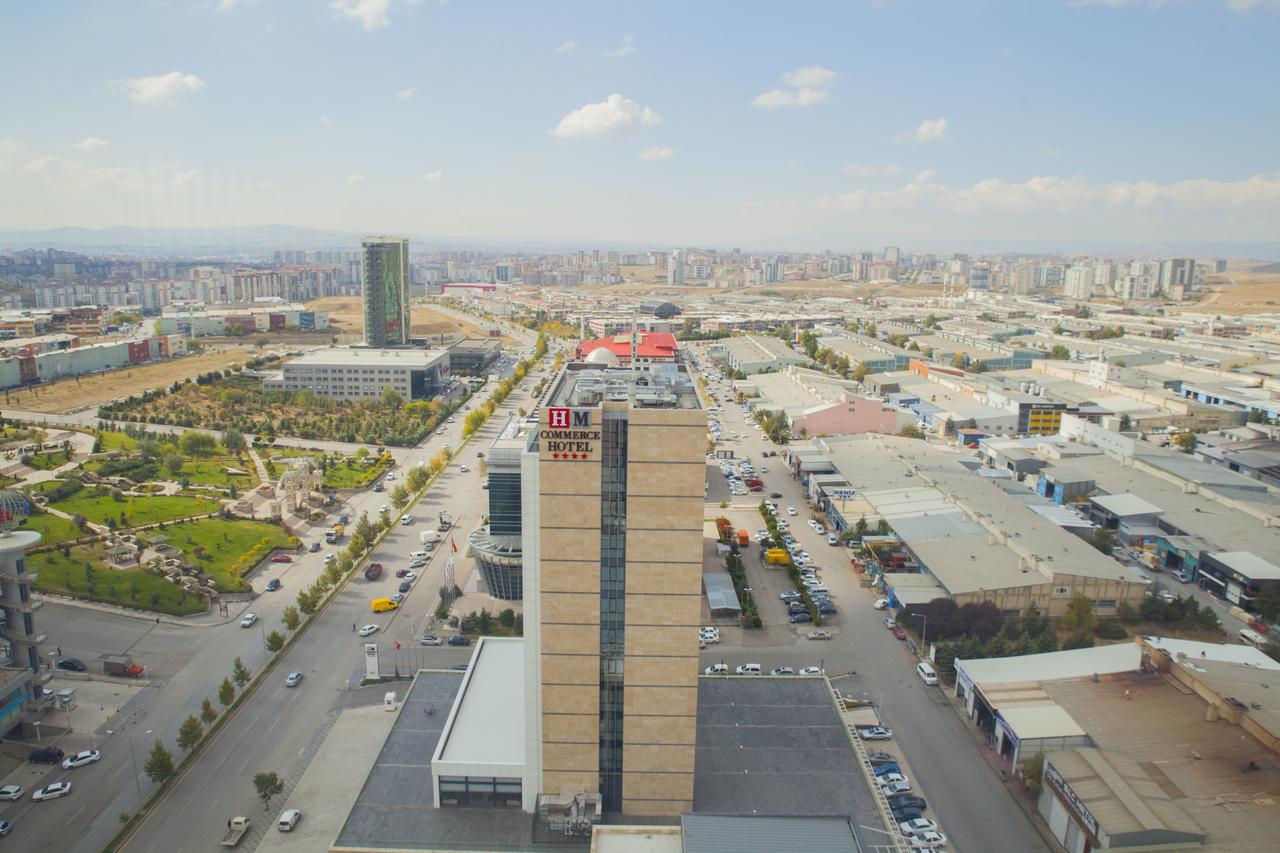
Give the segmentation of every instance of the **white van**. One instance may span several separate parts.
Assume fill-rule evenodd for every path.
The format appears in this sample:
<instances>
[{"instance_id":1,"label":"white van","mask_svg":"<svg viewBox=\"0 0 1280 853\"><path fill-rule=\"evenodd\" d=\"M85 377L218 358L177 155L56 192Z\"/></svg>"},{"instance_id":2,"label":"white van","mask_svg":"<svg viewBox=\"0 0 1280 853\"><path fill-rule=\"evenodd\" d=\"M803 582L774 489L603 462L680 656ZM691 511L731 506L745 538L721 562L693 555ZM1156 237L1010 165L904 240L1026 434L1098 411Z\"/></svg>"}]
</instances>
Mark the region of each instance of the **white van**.
<instances>
[{"instance_id":1,"label":"white van","mask_svg":"<svg viewBox=\"0 0 1280 853\"><path fill-rule=\"evenodd\" d=\"M916 670L918 675L926 685L934 686L938 684L936 672L928 662L922 661L917 664Z\"/></svg>"},{"instance_id":2,"label":"white van","mask_svg":"<svg viewBox=\"0 0 1280 853\"><path fill-rule=\"evenodd\" d=\"M410 559L424 559L428 556L428 552L424 550L420 550L409 553Z\"/></svg>"},{"instance_id":3,"label":"white van","mask_svg":"<svg viewBox=\"0 0 1280 853\"><path fill-rule=\"evenodd\" d=\"M805 584L807 590L810 594L823 593L829 593L829 589L824 584L819 583L815 584Z\"/></svg>"},{"instance_id":4,"label":"white van","mask_svg":"<svg viewBox=\"0 0 1280 853\"><path fill-rule=\"evenodd\" d=\"M738 666L735 670L735 674L740 675L762 675L762 670L760 664L754 663L749 663Z\"/></svg>"},{"instance_id":5,"label":"white van","mask_svg":"<svg viewBox=\"0 0 1280 853\"><path fill-rule=\"evenodd\" d=\"M1266 645L1267 639L1259 633L1249 628L1243 628L1238 633L1238 638L1243 642L1256 647L1260 648Z\"/></svg>"},{"instance_id":6,"label":"white van","mask_svg":"<svg viewBox=\"0 0 1280 853\"><path fill-rule=\"evenodd\" d=\"M299 821L301 816L300 810L296 809L289 809L282 813L278 821L278 832L291 832Z\"/></svg>"}]
</instances>

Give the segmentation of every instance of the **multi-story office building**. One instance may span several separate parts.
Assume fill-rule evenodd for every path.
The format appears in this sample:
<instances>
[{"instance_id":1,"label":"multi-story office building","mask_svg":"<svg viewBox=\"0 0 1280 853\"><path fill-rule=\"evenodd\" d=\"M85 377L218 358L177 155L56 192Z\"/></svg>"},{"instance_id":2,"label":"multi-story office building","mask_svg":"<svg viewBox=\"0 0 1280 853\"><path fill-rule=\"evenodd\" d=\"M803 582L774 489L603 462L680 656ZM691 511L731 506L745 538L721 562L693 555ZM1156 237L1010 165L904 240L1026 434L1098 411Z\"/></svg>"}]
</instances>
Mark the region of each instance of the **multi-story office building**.
<instances>
[{"instance_id":1,"label":"multi-story office building","mask_svg":"<svg viewBox=\"0 0 1280 853\"><path fill-rule=\"evenodd\" d=\"M405 402L428 399L440 393L449 375L449 350L427 350L409 349L381 350L334 347L313 351L283 364L281 370L263 376L263 391L310 391L319 396L335 400L356 400L380 397L385 389L393 389Z\"/></svg>"},{"instance_id":2,"label":"multi-story office building","mask_svg":"<svg viewBox=\"0 0 1280 853\"><path fill-rule=\"evenodd\" d=\"M521 455L529 438L520 421L511 420L487 452L488 506L488 523L472 531L468 539L486 589L495 598L517 601L523 598L522 565L522 520Z\"/></svg>"},{"instance_id":3,"label":"multi-story office building","mask_svg":"<svg viewBox=\"0 0 1280 853\"><path fill-rule=\"evenodd\" d=\"M410 282L408 239L396 237L366 237L361 241L362 259L361 276L365 346L378 348L408 345L410 333L409 286Z\"/></svg>"},{"instance_id":4,"label":"multi-story office building","mask_svg":"<svg viewBox=\"0 0 1280 853\"><path fill-rule=\"evenodd\" d=\"M32 597L31 586L36 574L26 570L25 551L40 542L40 534L29 529L0 532L0 606L4 618L0 625L0 688L0 736L24 722L24 712L35 713L42 686L51 676L52 670L40 668L42 659L40 648L45 636L35 628L34 613L42 603ZM0 502L26 501L23 497L7 493Z\"/></svg>"},{"instance_id":5,"label":"multi-story office building","mask_svg":"<svg viewBox=\"0 0 1280 853\"><path fill-rule=\"evenodd\" d=\"M684 285L686 278L686 270L684 252L681 250L675 250L671 254L667 269L668 279L668 284L674 286Z\"/></svg>"},{"instance_id":6,"label":"multi-story office building","mask_svg":"<svg viewBox=\"0 0 1280 853\"><path fill-rule=\"evenodd\" d=\"M522 485L527 732L529 773L545 796L599 793L605 812L673 816L692 809L699 649L694 628L699 625L706 426L691 380L683 364L643 364L634 371L578 362L561 372L539 417L540 431L522 457Z\"/></svg>"}]
</instances>

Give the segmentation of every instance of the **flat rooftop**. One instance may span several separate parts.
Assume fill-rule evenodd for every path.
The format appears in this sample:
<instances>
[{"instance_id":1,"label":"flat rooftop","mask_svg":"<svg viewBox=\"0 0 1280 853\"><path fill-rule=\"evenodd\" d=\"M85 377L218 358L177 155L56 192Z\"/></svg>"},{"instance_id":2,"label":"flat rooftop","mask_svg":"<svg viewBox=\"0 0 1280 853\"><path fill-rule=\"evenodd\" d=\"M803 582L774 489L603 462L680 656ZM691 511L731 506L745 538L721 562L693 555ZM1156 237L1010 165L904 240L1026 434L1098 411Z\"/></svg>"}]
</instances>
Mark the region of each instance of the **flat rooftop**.
<instances>
[{"instance_id":1,"label":"flat rooftop","mask_svg":"<svg viewBox=\"0 0 1280 853\"><path fill-rule=\"evenodd\" d=\"M604 401L624 402L631 399L634 408L700 409L701 405L688 369L683 363L662 362L613 367L589 362L574 362L567 365L556 378L546 404L550 406L593 407Z\"/></svg>"},{"instance_id":2,"label":"flat rooftop","mask_svg":"<svg viewBox=\"0 0 1280 853\"><path fill-rule=\"evenodd\" d=\"M525 758L523 639L517 638L482 637L478 643L460 688L461 697L454 707L441 737L434 761L474 764L524 765Z\"/></svg>"},{"instance_id":3,"label":"flat rooftop","mask_svg":"<svg viewBox=\"0 0 1280 853\"><path fill-rule=\"evenodd\" d=\"M699 678L694 793L694 813L717 815L794 815L850 817L855 826L879 827L881 822L846 726L839 713L825 678L795 677L705 677Z\"/></svg>"},{"instance_id":4,"label":"flat rooftop","mask_svg":"<svg viewBox=\"0 0 1280 853\"><path fill-rule=\"evenodd\" d=\"M353 347L331 347L311 351L287 362L284 366L295 367L386 367L423 369L448 356L448 350L407 348L401 349L376 349Z\"/></svg>"}]
</instances>

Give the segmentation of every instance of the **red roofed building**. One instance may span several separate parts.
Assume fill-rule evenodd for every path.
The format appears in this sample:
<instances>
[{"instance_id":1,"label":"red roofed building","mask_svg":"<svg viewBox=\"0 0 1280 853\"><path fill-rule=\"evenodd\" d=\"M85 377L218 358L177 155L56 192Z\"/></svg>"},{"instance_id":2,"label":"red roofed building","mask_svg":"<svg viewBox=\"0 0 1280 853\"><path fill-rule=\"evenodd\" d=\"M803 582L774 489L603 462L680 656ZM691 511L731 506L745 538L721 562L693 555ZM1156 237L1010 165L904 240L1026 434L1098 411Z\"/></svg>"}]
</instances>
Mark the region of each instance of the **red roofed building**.
<instances>
[{"instance_id":1,"label":"red roofed building","mask_svg":"<svg viewBox=\"0 0 1280 853\"><path fill-rule=\"evenodd\" d=\"M673 362L677 360L678 344L673 334L664 332L650 332L642 330L637 333L635 346L637 360L641 362ZM629 363L631 358L632 341L630 332L612 336L580 342L576 349L576 359L585 360L593 352L600 349L605 349L613 353L619 363Z\"/></svg>"}]
</instances>

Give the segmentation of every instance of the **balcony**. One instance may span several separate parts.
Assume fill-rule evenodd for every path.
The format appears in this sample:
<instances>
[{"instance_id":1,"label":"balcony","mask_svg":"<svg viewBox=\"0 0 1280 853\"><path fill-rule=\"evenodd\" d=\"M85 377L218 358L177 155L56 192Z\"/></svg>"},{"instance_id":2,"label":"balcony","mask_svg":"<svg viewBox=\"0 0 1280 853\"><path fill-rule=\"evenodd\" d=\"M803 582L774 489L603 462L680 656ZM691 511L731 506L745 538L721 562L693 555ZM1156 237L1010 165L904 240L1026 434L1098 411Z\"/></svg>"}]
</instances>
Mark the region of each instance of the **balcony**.
<instances>
[{"instance_id":1,"label":"balcony","mask_svg":"<svg viewBox=\"0 0 1280 853\"><path fill-rule=\"evenodd\" d=\"M11 624L4 624L0 626L0 635L14 643L23 644L43 644L47 638L46 633L38 631L33 634L28 634L20 630L15 626Z\"/></svg>"},{"instance_id":2,"label":"balcony","mask_svg":"<svg viewBox=\"0 0 1280 853\"><path fill-rule=\"evenodd\" d=\"M22 573L18 573L5 568L0 568L0 580L12 583L34 583L38 575L38 572L32 571L26 571Z\"/></svg>"}]
</instances>

